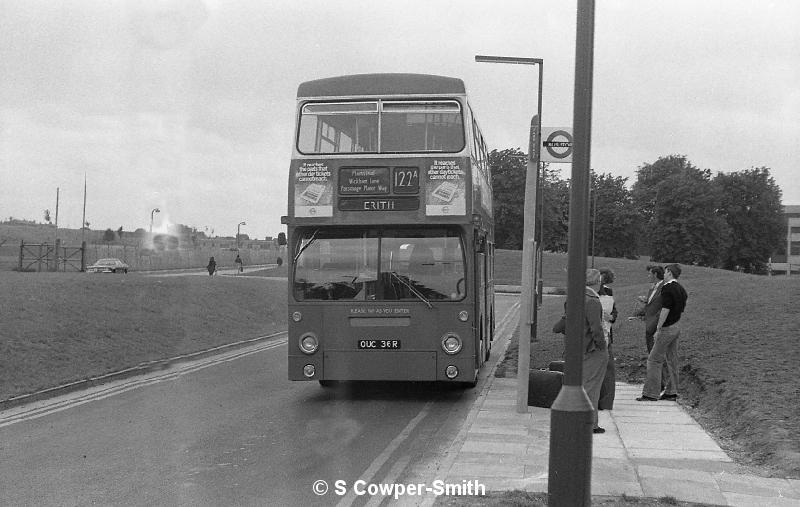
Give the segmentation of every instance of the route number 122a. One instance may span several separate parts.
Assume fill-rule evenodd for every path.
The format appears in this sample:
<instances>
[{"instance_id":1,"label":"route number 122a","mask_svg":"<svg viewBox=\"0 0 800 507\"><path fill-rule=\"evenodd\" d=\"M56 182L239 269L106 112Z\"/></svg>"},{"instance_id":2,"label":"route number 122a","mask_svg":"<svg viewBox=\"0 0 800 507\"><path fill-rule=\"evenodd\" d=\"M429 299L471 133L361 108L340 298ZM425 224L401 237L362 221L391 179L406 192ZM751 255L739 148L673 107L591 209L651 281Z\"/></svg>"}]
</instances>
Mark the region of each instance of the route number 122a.
<instances>
[{"instance_id":1,"label":"route number 122a","mask_svg":"<svg viewBox=\"0 0 800 507\"><path fill-rule=\"evenodd\" d=\"M419 187L419 168L395 168L393 175L393 185L395 193L418 193Z\"/></svg>"}]
</instances>

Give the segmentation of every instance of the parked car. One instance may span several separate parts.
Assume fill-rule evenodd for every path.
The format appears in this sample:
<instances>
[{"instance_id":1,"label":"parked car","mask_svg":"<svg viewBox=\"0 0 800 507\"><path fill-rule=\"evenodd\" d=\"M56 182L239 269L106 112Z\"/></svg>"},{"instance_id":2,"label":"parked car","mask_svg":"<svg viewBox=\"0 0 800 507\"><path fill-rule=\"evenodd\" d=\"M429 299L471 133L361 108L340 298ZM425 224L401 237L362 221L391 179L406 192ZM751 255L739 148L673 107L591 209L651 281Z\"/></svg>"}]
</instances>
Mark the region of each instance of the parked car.
<instances>
[{"instance_id":1,"label":"parked car","mask_svg":"<svg viewBox=\"0 0 800 507\"><path fill-rule=\"evenodd\" d=\"M124 262L116 258L105 258L97 260L94 264L87 267L86 271L90 273L127 273L130 266Z\"/></svg>"}]
</instances>

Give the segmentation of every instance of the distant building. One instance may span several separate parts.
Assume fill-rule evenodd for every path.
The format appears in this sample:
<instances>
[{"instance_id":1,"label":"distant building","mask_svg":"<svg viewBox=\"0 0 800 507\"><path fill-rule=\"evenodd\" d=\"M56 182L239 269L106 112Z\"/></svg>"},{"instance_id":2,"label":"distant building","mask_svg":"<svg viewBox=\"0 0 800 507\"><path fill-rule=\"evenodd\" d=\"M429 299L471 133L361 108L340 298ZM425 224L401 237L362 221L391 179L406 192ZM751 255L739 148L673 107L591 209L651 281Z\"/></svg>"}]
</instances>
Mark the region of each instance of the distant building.
<instances>
[{"instance_id":1,"label":"distant building","mask_svg":"<svg viewBox=\"0 0 800 507\"><path fill-rule=\"evenodd\" d=\"M787 220L786 237L786 255L777 255L772 258L771 269L776 272L788 273L800 271L800 205L786 205L784 208L784 214Z\"/></svg>"}]
</instances>

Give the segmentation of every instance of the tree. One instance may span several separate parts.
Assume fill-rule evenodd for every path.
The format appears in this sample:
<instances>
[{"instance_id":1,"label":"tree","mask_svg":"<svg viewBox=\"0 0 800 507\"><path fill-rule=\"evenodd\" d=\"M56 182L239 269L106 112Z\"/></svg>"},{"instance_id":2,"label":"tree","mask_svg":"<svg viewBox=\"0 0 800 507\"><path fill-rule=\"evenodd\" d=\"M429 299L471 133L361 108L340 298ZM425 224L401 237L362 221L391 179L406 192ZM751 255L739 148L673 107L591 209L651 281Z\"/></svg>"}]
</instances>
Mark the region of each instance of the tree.
<instances>
[{"instance_id":1,"label":"tree","mask_svg":"<svg viewBox=\"0 0 800 507\"><path fill-rule=\"evenodd\" d=\"M614 176L605 173L598 175L592 171L592 194L590 200L590 223L594 236L594 241L590 241L590 250L594 244L594 253L598 256L636 258L636 247L637 233L639 229L640 216L631 198L631 192L626 188L627 178Z\"/></svg>"},{"instance_id":2,"label":"tree","mask_svg":"<svg viewBox=\"0 0 800 507\"><path fill-rule=\"evenodd\" d=\"M116 234L115 233L112 229L109 228L104 232L103 237L103 241L107 243L113 242L116 238Z\"/></svg>"},{"instance_id":3,"label":"tree","mask_svg":"<svg viewBox=\"0 0 800 507\"><path fill-rule=\"evenodd\" d=\"M762 167L728 174L720 173L715 177L714 182L721 197L720 214L725 220L731 231L732 242L723 259L723 268L732 270L741 269L750 273L766 273L769 258L781 248L785 237L782 198L782 192L771 176L768 168Z\"/></svg>"},{"instance_id":4,"label":"tree","mask_svg":"<svg viewBox=\"0 0 800 507\"><path fill-rule=\"evenodd\" d=\"M687 170L673 175L658 183L656 190L657 197L649 231L652 244L651 256L655 262L678 262L688 264L716 267L720 266L723 258L730 245L730 230L724 219L719 213L720 197L707 172Z\"/></svg>"},{"instance_id":5,"label":"tree","mask_svg":"<svg viewBox=\"0 0 800 507\"><path fill-rule=\"evenodd\" d=\"M542 238L544 250L559 252L566 252L568 240L569 199L570 195L569 182L559 178L557 169L553 169L550 164L544 164L544 175L540 182L542 202L537 202L537 212L543 214L537 219L536 230L536 238ZM544 227L544 235L540 234L542 226Z\"/></svg>"},{"instance_id":6,"label":"tree","mask_svg":"<svg viewBox=\"0 0 800 507\"><path fill-rule=\"evenodd\" d=\"M671 155L658 158L653 164L645 164L637 170L637 178L631 189L631 195L634 206L639 214L637 250L641 253L645 252L652 253L653 246L656 236L660 234L655 218L655 213L658 206L659 194L662 183L674 176L696 177L700 180L710 181L711 172L707 170L701 170L693 165L685 155Z\"/></svg>"},{"instance_id":7,"label":"tree","mask_svg":"<svg viewBox=\"0 0 800 507\"><path fill-rule=\"evenodd\" d=\"M122 239L123 233L123 228L124 227L120 226L116 233L120 240Z\"/></svg>"},{"instance_id":8,"label":"tree","mask_svg":"<svg viewBox=\"0 0 800 507\"><path fill-rule=\"evenodd\" d=\"M498 151L493 149L489 154L489 162L492 170L493 201L495 228L495 244L497 248L518 250L522 249L523 222L524 216L524 200L526 172L526 155L517 148Z\"/></svg>"}]
</instances>

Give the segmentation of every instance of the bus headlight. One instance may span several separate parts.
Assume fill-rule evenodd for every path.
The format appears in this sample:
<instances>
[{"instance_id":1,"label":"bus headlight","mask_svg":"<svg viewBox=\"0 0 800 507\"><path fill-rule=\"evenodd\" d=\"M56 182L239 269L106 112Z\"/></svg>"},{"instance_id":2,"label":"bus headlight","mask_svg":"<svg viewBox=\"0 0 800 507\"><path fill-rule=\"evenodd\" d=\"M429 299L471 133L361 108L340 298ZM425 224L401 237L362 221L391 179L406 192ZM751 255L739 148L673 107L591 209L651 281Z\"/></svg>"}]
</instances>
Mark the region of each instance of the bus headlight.
<instances>
[{"instance_id":1,"label":"bus headlight","mask_svg":"<svg viewBox=\"0 0 800 507\"><path fill-rule=\"evenodd\" d=\"M315 374L315 366L312 364L306 364L303 369L303 373L306 378L313 378Z\"/></svg>"},{"instance_id":2,"label":"bus headlight","mask_svg":"<svg viewBox=\"0 0 800 507\"><path fill-rule=\"evenodd\" d=\"M462 347L462 343L460 337L456 334L452 332L448 332L443 336L442 341L442 349L448 354L455 354L459 352Z\"/></svg>"},{"instance_id":3,"label":"bus headlight","mask_svg":"<svg viewBox=\"0 0 800 507\"><path fill-rule=\"evenodd\" d=\"M296 311L292 313L292 320L297 323L298 321L299 323L302 319L302 313L298 311Z\"/></svg>"},{"instance_id":4,"label":"bus headlight","mask_svg":"<svg viewBox=\"0 0 800 507\"><path fill-rule=\"evenodd\" d=\"M314 333L309 332L302 334L299 340L299 346L302 352L309 354L313 354L318 348L319 344L317 336Z\"/></svg>"},{"instance_id":5,"label":"bus headlight","mask_svg":"<svg viewBox=\"0 0 800 507\"><path fill-rule=\"evenodd\" d=\"M448 379L452 379L458 376L458 369L455 365L450 365L446 367L445 373Z\"/></svg>"}]
</instances>

